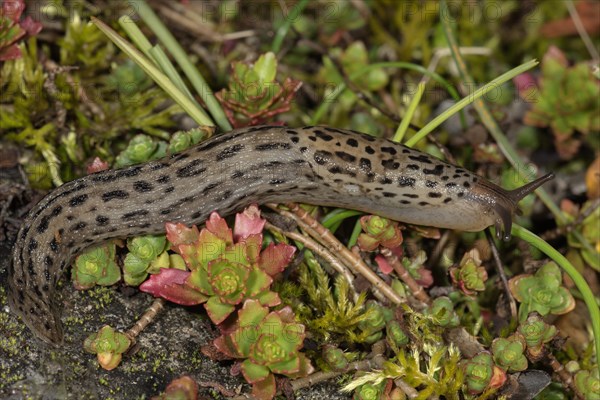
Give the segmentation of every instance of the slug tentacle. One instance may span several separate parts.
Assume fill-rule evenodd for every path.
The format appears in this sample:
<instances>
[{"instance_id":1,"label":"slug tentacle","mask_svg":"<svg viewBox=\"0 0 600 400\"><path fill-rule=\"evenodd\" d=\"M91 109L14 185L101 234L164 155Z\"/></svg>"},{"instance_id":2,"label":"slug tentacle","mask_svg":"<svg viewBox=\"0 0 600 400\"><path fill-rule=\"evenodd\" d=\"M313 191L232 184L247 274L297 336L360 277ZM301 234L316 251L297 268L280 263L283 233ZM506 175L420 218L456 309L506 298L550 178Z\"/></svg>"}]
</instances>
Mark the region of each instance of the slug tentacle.
<instances>
[{"instance_id":1,"label":"slug tentacle","mask_svg":"<svg viewBox=\"0 0 600 400\"><path fill-rule=\"evenodd\" d=\"M508 191L488 181L483 180L474 188L472 196L476 201L487 205L489 210L493 213L495 217L494 224L497 237L506 241L510 239L512 226L512 215L521 213L518 207L518 202L526 196L548 181L554 178L554 173L549 173L516 189Z\"/></svg>"}]
</instances>

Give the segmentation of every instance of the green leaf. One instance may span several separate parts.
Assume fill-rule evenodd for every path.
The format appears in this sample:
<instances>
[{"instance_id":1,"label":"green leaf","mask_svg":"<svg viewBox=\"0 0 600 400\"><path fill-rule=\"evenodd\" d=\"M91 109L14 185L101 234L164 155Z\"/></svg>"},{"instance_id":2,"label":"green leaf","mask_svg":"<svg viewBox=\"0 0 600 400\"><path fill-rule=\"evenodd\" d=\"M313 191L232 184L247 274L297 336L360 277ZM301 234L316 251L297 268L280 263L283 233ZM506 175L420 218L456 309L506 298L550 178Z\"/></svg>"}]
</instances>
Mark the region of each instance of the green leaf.
<instances>
[{"instance_id":1,"label":"green leaf","mask_svg":"<svg viewBox=\"0 0 600 400\"><path fill-rule=\"evenodd\" d=\"M293 357L293 358L283 361L277 363L269 364L269 368L272 372L285 375L297 373L300 369L300 360L298 356Z\"/></svg>"},{"instance_id":2,"label":"green leaf","mask_svg":"<svg viewBox=\"0 0 600 400\"><path fill-rule=\"evenodd\" d=\"M228 304L222 303L217 296L213 296L205 303L205 307L211 320L217 325L224 321L234 310L235 306Z\"/></svg>"},{"instance_id":3,"label":"green leaf","mask_svg":"<svg viewBox=\"0 0 600 400\"><path fill-rule=\"evenodd\" d=\"M245 378L248 383L253 384L259 381L266 379L270 373L270 371L267 367L259 365L253 363L247 358L242 364L242 372Z\"/></svg>"},{"instance_id":4,"label":"green leaf","mask_svg":"<svg viewBox=\"0 0 600 400\"><path fill-rule=\"evenodd\" d=\"M269 83L274 82L277 70L277 60L274 53L270 52L261 55L258 59L254 65L254 70L257 74L258 79L260 83Z\"/></svg>"},{"instance_id":5,"label":"green leaf","mask_svg":"<svg viewBox=\"0 0 600 400\"><path fill-rule=\"evenodd\" d=\"M246 282L247 292L248 297L253 297L255 296L269 287L273 281L271 277L266 273L258 268L254 268L250 273Z\"/></svg>"}]
</instances>

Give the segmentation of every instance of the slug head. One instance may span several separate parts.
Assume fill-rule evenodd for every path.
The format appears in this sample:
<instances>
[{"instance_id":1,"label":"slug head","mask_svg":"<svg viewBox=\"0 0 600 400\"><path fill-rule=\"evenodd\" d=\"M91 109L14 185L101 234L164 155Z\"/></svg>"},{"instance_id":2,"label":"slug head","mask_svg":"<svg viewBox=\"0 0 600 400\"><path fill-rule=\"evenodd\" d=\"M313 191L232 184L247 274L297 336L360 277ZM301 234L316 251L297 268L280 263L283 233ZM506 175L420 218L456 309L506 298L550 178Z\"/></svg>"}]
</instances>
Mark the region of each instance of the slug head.
<instances>
[{"instance_id":1,"label":"slug head","mask_svg":"<svg viewBox=\"0 0 600 400\"><path fill-rule=\"evenodd\" d=\"M519 213L518 206L518 202L531 193L541 185L554 178L554 173L549 173L537 179L514 190L508 191L486 180L479 180L473 190L472 198L485 206L493 216L496 233L497 237L506 241L510 239L512 224L512 217L514 213Z\"/></svg>"}]
</instances>

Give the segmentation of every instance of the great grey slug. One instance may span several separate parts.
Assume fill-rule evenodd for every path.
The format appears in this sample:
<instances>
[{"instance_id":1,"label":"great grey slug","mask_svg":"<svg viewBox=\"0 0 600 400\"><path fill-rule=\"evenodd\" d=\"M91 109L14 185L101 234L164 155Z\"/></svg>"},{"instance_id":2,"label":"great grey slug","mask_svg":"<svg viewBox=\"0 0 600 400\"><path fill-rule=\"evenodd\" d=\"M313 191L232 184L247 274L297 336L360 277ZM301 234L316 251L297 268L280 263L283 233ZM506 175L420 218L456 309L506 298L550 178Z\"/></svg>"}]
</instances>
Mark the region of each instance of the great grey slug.
<instances>
[{"instance_id":1,"label":"great grey slug","mask_svg":"<svg viewBox=\"0 0 600 400\"><path fill-rule=\"evenodd\" d=\"M393 142L352 131L323 127L306 127L297 129L275 126L259 126L235 130L210 139L185 151L157 160L116 170L109 170L88 175L65 184L50 193L29 212L18 234L9 273L9 304L38 337L52 344L61 343L63 334L55 286L74 256L86 247L113 238L164 232L164 222L181 222L188 225L202 223L213 210L226 215L252 203L282 202L291 201L359 210L408 223L467 231L480 231L491 225L506 236L510 234L513 213L520 199L551 178L551 173L513 191L507 191L464 169Z\"/></svg>"}]
</instances>

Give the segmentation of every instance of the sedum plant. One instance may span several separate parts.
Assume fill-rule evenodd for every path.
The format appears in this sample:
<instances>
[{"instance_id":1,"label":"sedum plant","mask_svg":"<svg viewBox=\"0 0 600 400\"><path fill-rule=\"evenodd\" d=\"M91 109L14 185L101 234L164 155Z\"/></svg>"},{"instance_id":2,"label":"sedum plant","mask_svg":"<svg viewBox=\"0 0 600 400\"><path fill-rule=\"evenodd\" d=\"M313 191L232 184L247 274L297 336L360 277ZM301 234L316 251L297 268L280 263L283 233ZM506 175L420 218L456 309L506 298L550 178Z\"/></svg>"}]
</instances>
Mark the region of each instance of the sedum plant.
<instances>
[{"instance_id":1,"label":"sedum plant","mask_svg":"<svg viewBox=\"0 0 600 400\"><path fill-rule=\"evenodd\" d=\"M523 337L526 343L528 356L533 360L538 360L541 358L543 350L545 344L551 341L558 333L558 332L555 326L547 324L537 313L530 313L526 321L521 323L517 329L517 330Z\"/></svg>"},{"instance_id":2,"label":"sedum plant","mask_svg":"<svg viewBox=\"0 0 600 400\"><path fill-rule=\"evenodd\" d=\"M87 337L84 342L84 349L89 352L97 355L98 362L104 370L111 370L117 367L121 361L122 355L131 346L131 340L124 334L116 331L111 327L106 325L100 329L100 331Z\"/></svg>"},{"instance_id":3,"label":"sedum plant","mask_svg":"<svg viewBox=\"0 0 600 400\"><path fill-rule=\"evenodd\" d=\"M528 366L528 362L524 352L526 348L526 342L524 337L519 332L507 338L496 338L492 343L491 349L492 351L494 361L499 367L508 372L515 372L524 371Z\"/></svg>"},{"instance_id":4,"label":"sedum plant","mask_svg":"<svg viewBox=\"0 0 600 400\"><path fill-rule=\"evenodd\" d=\"M451 267L449 271L450 276L454 285L458 287L463 293L469 296L473 296L478 292L485 291L485 283L488 276L485 268L481 266L482 262L479 253L477 249L474 249L466 253L465 253L459 265Z\"/></svg>"},{"instance_id":5,"label":"sedum plant","mask_svg":"<svg viewBox=\"0 0 600 400\"><path fill-rule=\"evenodd\" d=\"M530 313L535 311L544 316L549 314L560 315L570 312L575 306L575 300L568 290L562 286L562 275L558 266L553 262L549 262L540 268L534 275L528 274L522 274L514 277L509 280L509 288L515 299L521 303L519 307L519 321L525 321Z\"/></svg>"},{"instance_id":6,"label":"sedum plant","mask_svg":"<svg viewBox=\"0 0 600 400\"><path fill-rule=\"evenodd\" d=\"M575 384L580 393L584 395L586 399L600 398L600 379L598 375L598 370L595 368L593 372L581 370L576 373L574 378Z\"/></svg>"},{"instance_id":7,"label":"sedum plant","mask_svg":"<svg viewBox=\"0 0 600 400\"><path fill-rule=\"evenodd\" d=\"M76 258L72 278L74 287L79 290L90 289L96 285L107 286L113 285L121 279L121 272L115 261L116 248L114 242L110 243L89 249L85 251Z\"/></svg>"},{"instance_id":8,"label":"sedum plant","mask_svg":"<svg viewBox=\"0 0 600 400\"><path fill-rule=\"evenodd\" d=\"M24 0L3 0L0 6L0 62L20 58L22 54L18 44L19 41L27 36L35 36L42 30L42 24L35 21L29 16L21 20L21 16L26 6Z\"/></svg>"},{"instance_id":9,"label":"sedum plant","mask_svg":"<svg viewBox=\"0 0 600 400\"><path fill-rule=\"evenodd\" d=\"M559 155L565 159L570 159L576 154L582 141L576 137L575 132L579 132L585 135L600 132L600 115L597 111L600 107L600 81L595 77L591 66L582 62L570 67L563 52L552 45L544 56L541 69L542 75L539 81L539 89L528 93L526 99L532 99L532 109L526 113L524 120L526 124L540 127L550 127L554 135L555 143Z\"/></svg>"},{"instance_id":10,"label":"sedum plant","mask_svg":"<svg viewBox=\"0 0 600 400\"><path fill-rule=\"evenodd\" d=\"M386 247L392 249L398 247L403 241L403 237L399 227L398 222L374 215L360 217L360 223L364 233L361 233L358 238L358 244L362 251L374 251L380 246Z\"/></svg>"},{"instance_id":11,"label":"sedum plant","mask_svg":"<svg viewBox=\"0 0 600 400\"><path fill-rule=\"evenodd\" d=\"M123 272L125 283L132 286L137 286L143 282L147 277L149 272L149 268L155 268L152 272L157 273L161 268L170 268L169 254L165 250L166 240L164 235L147 235L134 238L128 240L127 246L130 251L124 259Z\"/></svg>"},{"instance_id":12,"label":"sedum plant","mask_svg":"<svg viewBox=\"0 0 600 400\"><path fill-rule=\"evenodd\" d=\"M285 307L277 311L269 311L268 307L262 306L257 300L245 300L243 307L239 312L235 328L231 333L226 333L215 339L214 344L217 349L230 358L241 359L241 370L245 379L253 386L252 396L262 400L272 399L276 393L275 374L279 374L289 377L298 377L305 376L312 372L313 368L309 360L300 352L305 336L305 326L295 322L295 316L290 307Z\"/></svg>"},{"instance_id":13,"label":"sedum plant","mask_svg":"<svg viewBox=\"0 0 600 400\"><path fill-rule=\"evenodd\" d=\"M246 126L257 125L267 122L277 115L289 111L294 95L302 83L287 77L283 84L276 81L277 67L277 60L274 53L270 52L261 55L253 65L241 62L233 62L231 78L227 89L223 89L216 94L223 107L229 121L235 128Z\"/></svg>"},{"instance_id":14,"label":"sedum plant","mask_svg":"<svg viewBox=\"0 0 600 400\"><path fill-rule=\"evenodd\" d=\"M152 397L151 400L198 400L198 385L195 380L188 376L183 376L172 381L168 384L164 392L157 396Z\"/></svg>"},{"instance_id":15,"label":"sedum plant","mask_svg":"<svg viewBox=\"0 0 600 400\"><path fill-rule=\"evenodd\" d=\"M199 232L196 227L188 228L181 224L166 223L167 238L171 244L171 248L181 256L189 270L177 272L170 269L164 269L140 286L141 290L177 303L187 305L203 303L212 321L216 324L221 324L245 299L256 299L264 306L274 306L280 304L279 296L270 290L274 276L281 272L291 260L295 252L295 248L285 244L270 244L264 250L262 231L266 221L260 217L260 212L256 206L251 206L242 213L237 214L233 232L227 225L226 221L215 212L211 214L205 228Z\"/></svg>"},{"instance_id":16,"label":"sedum plant","mask_svg":"<svg viewBox=\"0 0 600 400\"><path fill-rule=\"evenodd\" d=\"M506 382L506 373L495 365L491 354L488 351L478 354L469 360L465 360L461 362L464 374L466 392L472 395L480 394L486 390L499 388Z\"/></svg>"},{"instance_id":17,"label":"sedum plant","mask_svg":"<svg viewBox=\"0 0 600 400\"><path fill-rule=\"evenodd\" d=\"M454 310L454 305L451 299L445 296L443 296L435 299L427 310L427 314L431 316L437 325L447 328L455 327L459 325L460 321L458 316Z\"/></svg>"}]
</instances>

